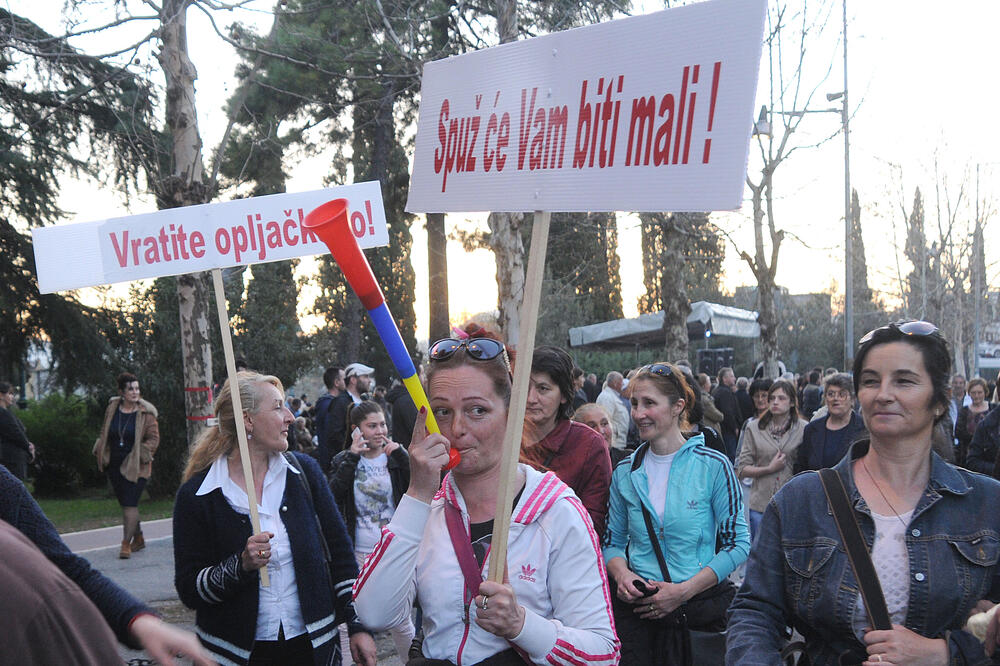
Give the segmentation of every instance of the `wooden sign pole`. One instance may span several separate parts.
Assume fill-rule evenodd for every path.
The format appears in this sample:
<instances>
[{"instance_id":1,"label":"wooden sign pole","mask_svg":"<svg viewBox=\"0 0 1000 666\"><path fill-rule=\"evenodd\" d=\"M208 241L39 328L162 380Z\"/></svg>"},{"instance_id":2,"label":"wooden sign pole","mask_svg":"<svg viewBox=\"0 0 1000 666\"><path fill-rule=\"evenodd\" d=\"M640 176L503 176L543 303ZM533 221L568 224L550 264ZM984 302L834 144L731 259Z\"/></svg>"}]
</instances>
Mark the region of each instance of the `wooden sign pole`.
<instances>
[{"instance_id":1,"label":"wooden sign pole","mask_svg":"<svg viewBox=\"0 0 1000 666\"><path fill-rule=\"evenodd\" d=\"M551 213L536 211L534 215L529 259L524 287L524 297L521 303L517 361L514 371L513 385L505 433L501 471L490 551L489 580L502 583L506 566L508 537L511 515L511 506L516 492L518 463L521 445L537 319L540 299Z\"/></svg>"},{"instance_id":2,"label":"wooden sign pole","mask_svg":"<svg viewBox=\"0 0 1000 666\"><path fill-rule=\"evenodd\" d=\"M230 386L241 462L244 474L245 487L247 492L250 517L254 535L262 532L257 507L256 491L252 471L246 429L243 416L243 408L238 384L229 318L221 270L215 267L212 272L216 302L227 370ZM269 587L269 577L266 565L259 570L262 587Z\"/></svg>"}]
</instances>

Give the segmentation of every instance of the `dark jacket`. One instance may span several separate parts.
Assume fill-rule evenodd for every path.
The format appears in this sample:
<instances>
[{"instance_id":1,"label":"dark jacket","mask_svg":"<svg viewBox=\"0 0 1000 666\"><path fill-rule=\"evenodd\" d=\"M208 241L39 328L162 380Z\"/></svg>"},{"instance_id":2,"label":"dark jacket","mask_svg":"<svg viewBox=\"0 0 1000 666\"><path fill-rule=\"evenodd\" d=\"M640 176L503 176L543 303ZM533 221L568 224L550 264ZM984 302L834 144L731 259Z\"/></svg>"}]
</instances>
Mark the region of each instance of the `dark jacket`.
<instances>
[{"instance_id":1,"label":"dark jacket","mask_svg":"<svg viewBox=\"0 0 1000 666\"><path fill-rule=\"evenodd\" d=\"M987 415L977 428L969 447L965 468L985 474L993 474L995 464L1000 446L1000 409L994 408Z\"/></svg>"},{"instance_id":2,"label":"dark jacket","mask_svg":"<svg viewBox=\"0 0 1000 666\"><path fill-rule=\"evenodd\" d=\"M0 464L6 465L11 473L23 481L27 474L27 468L30 457L30 445L23 425L19 419L8 409L0 407Z\"/></svg>"},{"instance_id":3,"label":"dark jacket","mask_svg":"<svg viewBox=\"0 0 1000 666\"><path fill-rule=\"evenodd\" d=\"M818 470L824 467L823 460L826 456L827 436L828 431L827 426L829 415L808 423L803 432L803 440L798 450L793 472L797 474L802 471L813 470ZM868 435L862 418L852 410L850 420L845 427L846 433L840 450L834 453L837 460L843 458L852 443Z\"/></svg>"},{"instance_id":4,"label":"dark jacket","mask_svg":"<svg viewBox=\"0 0 1000 666\"><path fill-rule=\"evenodd\" d=\"M346 449L335 455L331 463L331 470L329 476L329 486L346 524L349 535L354 538L357 522L357 511L354 492L354 481L360 456ZM391 482L394 506L398 506L399 502L409 486L410 478L409 458L406 449L400 446L387 457L387 468Z\"/></svg>"},{"instance_id":5,"label":"dark jacket","mask_svg":"<svg viewBox=\"0 0 1000 666\"><path fill-rule=\"evenodd\" d=\"M714 391L712 395L714 399L716 408L720 410L724 416L722 423L720 425L721 433L724 438L731 437L738 437L742 418L740 408L735 394L731 388L721 383Z\"/></svg>"},{"instance_id":6,"label":"dark jacket","mask_svg":"<svg viewBox=\"0 0 1000 666\"><path fill-rule=\"evenodd\" d=\"M807 384L802 391L801 408L806 420L811 419L815 411L819 409L823 401L823 393L822 388L814 384Z\"/></svg>"},{"instance_id":7,"label":"dark jacket","mask_svg":"<svg viewBox=\"0 0 1000 666\"><path fill-rule=\"evenodd\" d=\"M411 444L412 435L418 413L415 404L406 389L401 383L391 387L386 395L386 399L392 410L392 424L391 439L407 448Z\"/></svg>"},{"instance_id":8,"label":"dark jacket","mask_svg":"<svg viewBox=\"0 0 1000 666\"><path fill-rule=\"evenodd\" d=\"M313 424L318 443L324 448L326 440L329 414L329 409L334 397L327 392L318 398L313 409Z\"/></svg>"},{"instance_id":9,"label":"dark jacket","mask_svg":"<svg viewBox=\"0 0 1000 666\"><path fill-rule=\"evenodd\" d=\"M182 603L195 610L199 637L206 648L229 663L246 664L254 643L259 597L259 572L244 572L240 562L240 555L252 533L250 519L232 508L219 488L201 496L195 495L208 473L207 468L186 481L178 491L173 514L175 585ZM314 664L340 664L340 648L335 625L342 618L348 622L351 635L363 630L356 617L351 599L351 589L358 572L351 540L316 462L309 455L294 453L308 482L313 501L311 506L299 475L288 470L280 514L290 542L301 610L313 647ZM318 516L332 560L326 563L317 525Z\"/></svg>"},{"instance_id":10,"label":"dark jacket","mask_svg":"<svg viewBox=\"0 0 1000 666\"><path fill-rule=\"evenodd\" d=\"M142 649L128 629L129 623L140 613L153 611L147 606L93 568L87 560L73 553L60 537L55 528L21 482L0 465L0 518L15 527L40 549L45 556L70 579L78 585L99 610L119 641L134 649Z\"/></svg>"},{"instance_id":11,"label":"dark jacket","mask_svg":"<svg viewBox=\"0 0 1000 666\"><path fill-rule=\"evenodd\" d=\"M969 406L964 406L959 409L954 431L955 439L959 440L959 445L964 449L968 448L975 433L970 433L968 427L970 419L973 415ZM988 409L987 414L997 406L992 403L988 403Z\"/></svg>"},{"instance_id":12,"label":"dark jacket","mask_svg":"<svg viewBox=\"0 0 1000 666\"><path fill-rule=\"evenodd\" d=\"M5 456L8 449L18 449L24 451L25 453L29 452L29 444L23 424L7 408L0 408L0 440Z\"/></svg>"},{"instance_id":13,"label":"dark jacket","mask_svg":"<svg viewBox=\"0 0 1000 666\"><path fill-rule=\"evenodd\" d=\"M852 613L859 589L817 473L804 473L793 478L778 491L767 507L747 565L745 581L729 609L726 663L747 666L779 664L779 652L786 643L785 626L791 626L805 636L805 652L812 666L861 663L866 650L852 630ZM984 664L983 644L963 629L969 610L981 599L1000 600L1000 511L1000 482L947 464L932 450L930 478L905 534L909 563L910 595L905 627L923 636L946 639L951 665ZM868 441L856 442L835 469L845 486L856 519L869 550L874 539L874 523L870 510L858 491L853 478L852 463L868 451Z\"/></svg>"},{"instance_id":14,"label":"dark jacket","mask_svg":"<svg viewBox=\"0 0 1000 666\"><path fill-rule=\"evenodd\" d=\"M742 430L742 424L755 413L753 401L746 389L737 389L735 393L740 410L741 416L741 422L740 426Z\"/></svg>"},{"instance_id":15,"label":"dark jacket","mask_svg":"<svg viewBox=\"0 0 1000 666\"><path fill-rule=\"evenodd\" d=\"M354 403L353 397L345 390L331 401L327 414L326 429L326 438L318 440L319 452L319 462L324 473L329 471L332 458L335 454L343 450L345 446L349 410L353 407Z\"/></svg>"}]
</instances>

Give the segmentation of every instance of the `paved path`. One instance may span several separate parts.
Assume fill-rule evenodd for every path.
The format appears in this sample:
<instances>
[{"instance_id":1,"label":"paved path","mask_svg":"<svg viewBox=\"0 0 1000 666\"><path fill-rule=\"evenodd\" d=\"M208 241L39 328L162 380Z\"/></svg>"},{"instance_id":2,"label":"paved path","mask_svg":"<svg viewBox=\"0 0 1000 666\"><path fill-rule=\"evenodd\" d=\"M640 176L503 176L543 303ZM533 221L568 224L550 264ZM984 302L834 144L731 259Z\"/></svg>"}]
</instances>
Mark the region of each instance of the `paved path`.
<instances>
[{"instance_id":1,"label":"paved path","mask_svg":"<svg viewBox=\"0 0 1000 666\"><path fill-rule=\"evenodd\" d=\"M93 550L107 548L112 546L119 547L122 539L122 526L116 526L63 534L62 538L73 551L80 554ZM150 521L143 521L141 524L144 536L147 542L172 536L172 518Z\"/></svg>"},{"instance_id":2,"label":"paved path","mask_svg":"<svg viewBox=\"0 0 1000 666\"><path fill-rule=\"evenodd\" d=\"M121 541L121 527L106 528L63 534L62 537L72 550L89 560L91 565L155 609L167 621L190 630L194 630L194 613L180 603L174 585L174 568L171 518L154 521L143 521L142 526L147 547L126 560L117 559ZM388 633L381 633L376 636L380 666L392 666L400 663L394 656L394 646ZM120 645L119 652L126 661L146 657L144 652L133 651Z\"/></svg>"}]
</instances>

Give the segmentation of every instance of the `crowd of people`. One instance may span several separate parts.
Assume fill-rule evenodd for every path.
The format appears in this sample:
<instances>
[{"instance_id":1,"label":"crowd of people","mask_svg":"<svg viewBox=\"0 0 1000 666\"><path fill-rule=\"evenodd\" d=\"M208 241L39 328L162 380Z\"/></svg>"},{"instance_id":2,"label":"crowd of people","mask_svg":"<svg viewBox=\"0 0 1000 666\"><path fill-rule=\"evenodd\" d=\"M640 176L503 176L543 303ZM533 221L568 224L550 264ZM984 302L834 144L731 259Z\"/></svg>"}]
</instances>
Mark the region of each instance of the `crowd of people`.
<instances>
[{"instance_id":1,"label":"crowd of people","mask_svg":"<svg viewBox=\"0 0 1000 666\"><path fill-rule=\"evenodd\" d=\"M7 383L0 415L5 460L2 501L28 507L20 512L5 511L0 540L51 562L97 604L99 615L67 612L58 622L106 623L89 634L96 655L112 636L167 656L182 652L201 662L264 664L376 664L373 631L390 631L399 663L417 666L459 664L773 664L797 652L802 664L979 664L996 648L1000 591L1000 518L993 508L1000 497L1000 421L995 383L951 374L949 345L931 323L903 322L876 329L861 339L851 373L821 367L772 379L736 376L732 368L696 373L684 359L607 372L601 385L558 346L533 349L503 582L487 580L515 358L497 336L473 323L430 346L421 377L440 433L431 432L403 384L375 385L376 368L357 362L326 369L323 394L314 402L287 395L278 378L247 369L221 387L213 403L217 421L192 448L172 516L177 589L182 602L196 611L197 637L173 629L66 550L18 480L34 449L8 409L15 396ZM144 547L137 507L159 442L156 407L141 398L137 376L122 373L93 450L123 510L122 559ZM238 418L246 431L254 493L251 497L237 447ZM446 473L451 447L461 452L461 463ZM251 501L260 517L261 533L250 528ZM244 414L235 414L232 391L238 390ZM721 637L712 644L692 641L704 633Z\"/></svg>"}]
</instances>

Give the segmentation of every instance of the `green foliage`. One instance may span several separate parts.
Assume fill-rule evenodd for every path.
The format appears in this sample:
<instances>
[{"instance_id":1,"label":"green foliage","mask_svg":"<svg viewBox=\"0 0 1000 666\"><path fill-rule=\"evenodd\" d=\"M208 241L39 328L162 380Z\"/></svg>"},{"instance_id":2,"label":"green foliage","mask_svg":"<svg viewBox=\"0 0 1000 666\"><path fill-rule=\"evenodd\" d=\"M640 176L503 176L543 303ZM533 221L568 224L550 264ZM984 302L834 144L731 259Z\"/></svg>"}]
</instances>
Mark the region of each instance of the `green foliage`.
<instances>
[{"instance_id":1,"label":"green foliage","mask_svg":"<svg viewBox=\"0 0 1000 666\"><path fill-rule=\"evenodd\" d=\"M30 403L28 408L17 414L25 425L29 438L37 448L37 461L35 471L35 493L44 496L72 496L82 488L102 485L104 478L98 471L92 448L102 425L103 409L95 400L74 395L66 396L54 392L42 400Z\"/></svg>"},{"instance_id":2,"label":"green foliage","mask_svg":"<svg viewBox=\"0 0 1000 666\"><path fill-rule=\"evenodd\" d=\"M567 345L568 328L621 318L622 314L620 278L618 268L616 216L606 213L554 213L551 219L535 344ZM522 226L525 247L530 246L531 224Z\"/></svg>"},{"instance_id":3,"label":"green foliage","mask_svg":"<svg viewBox=\"0 0 1000 666\"><path fill-rule=\"evenodd\" d=\"M150 128L153 104L152 89L128 71L76 51L63 40L48 34L30 21L0 8L0 117L0 203L0 282L5 288L0 297L0 374L13 377L33 340L48 339L54 357L56 378L67 388L92 385L97 377L95 360L107 352L98 334L105 322L98 311L81 306L71 295L39 295L35 278L34 255L25 228L54 222L64 214L56 204L61 176L82 173L113 180L127 192L136 182L141 164L150 160L157 140Z\"/></svg>"},{"instance_id":4,"label":"green foliage","mask_svg":"<svg viewBox=\"0 0 1000 666\"><path fill-rule=\"evenodd\" d=\"M842 365L843 347L842 327L833 324L830 293L817 293L792 296L783 293L778 300L778 340L782 358L788 371L803 372L816 366L835 367Z\"/></svg>"},{"instance_id":5,"label":"green foliage","mask_svg":"<svg viewBox=\"0 0 1000 666\"><path fill-rule=\"evenodd\" d=\"M597 375L598 385L602 384L608 372L613 370L624 373L631 369L663 359L661 350L646 348L642 349L615 351L588 351L573 349L568 350L576 363L586 373L593 373Z\"/></svg>"},{"instance_id":6,"label":"green foliage","mask_svg":"<svg viewBox=\"0 0 1000 666\"><path fill-rule=\"evenodd\" d=\"M251 267L252 278L248 285L246 302L243 309L243 322L236 345L250 366L267 374L274 374L287 386L293 385L308 362L308 344L302 335L296 310L297 300L297 289L293 274L297 260L257 264Z\"/></svg>"},{"instance_id":7,"label":"green foliage","mask_svg":"<svg viewBox=\"0 0 1000 666\"><path fill-rule=\"evenodd\" d=\"M643 222L642 256L645 293L639 298L639 313L657 312L662 309L663 290L674 289L673 285L682 280L690 302L703 300L718 303L724 298L721 285L722 265L725 255L725 242L717 227L711 223L708 213L653 215ZM673 260L678 253L681 260Z\"/></svg>"},{"instance_id":8,"label":"green foliage","mask_svg":"<svg viewBox=\"0 0 1000 666\"><path fill-rule=\"evenodd\" d=\"M101 490L83 491L82 496L77 495L72 498L36 498L47 518L53 523L60 534L71 532L121 525L122 519L122 510L109 486ZM144 497L139 501L140 513L142 521L148 521L171 517L173 510L173 497L166 497L156 500L151 500Z\"/></svg>"}]
</instances>

